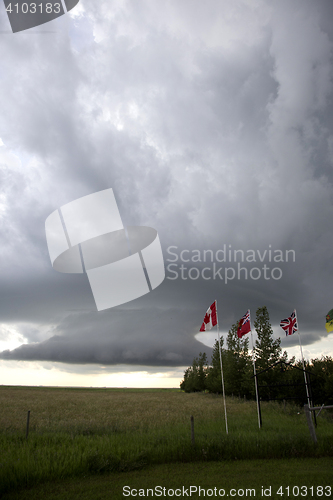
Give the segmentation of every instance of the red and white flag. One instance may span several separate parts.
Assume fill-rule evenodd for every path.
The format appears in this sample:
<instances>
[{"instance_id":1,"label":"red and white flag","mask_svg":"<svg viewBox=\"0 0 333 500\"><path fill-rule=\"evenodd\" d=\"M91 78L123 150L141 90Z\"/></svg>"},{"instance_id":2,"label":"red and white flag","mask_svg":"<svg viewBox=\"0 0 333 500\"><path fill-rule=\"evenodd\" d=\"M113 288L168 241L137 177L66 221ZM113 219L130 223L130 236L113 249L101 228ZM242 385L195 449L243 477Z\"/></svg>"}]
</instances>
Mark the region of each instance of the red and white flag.
<instances>
[{"instance_id":1,"label":"red and white flag","mask_svg":"<svg viewBox=\"0 0 333 500\"><path fill-rule=\"evenodd\" d=\"M200 331L208 331L212 329L217 323L216 302L215 300L214 302L208 309L205 316L204 321L201 326Z\"/></svg>"},{"instance_id":2,"label":"red and white flag","mask_svg":"<svg viewBox=\"0 0 333 500\"><path fill-rule=\"evenodd\" d=\"M251 331L250 316L250 310L248 310L246 314L241 318L238 324L237 334L238 338L241 338L246 334Z\"/></svg>"}]
</instances>

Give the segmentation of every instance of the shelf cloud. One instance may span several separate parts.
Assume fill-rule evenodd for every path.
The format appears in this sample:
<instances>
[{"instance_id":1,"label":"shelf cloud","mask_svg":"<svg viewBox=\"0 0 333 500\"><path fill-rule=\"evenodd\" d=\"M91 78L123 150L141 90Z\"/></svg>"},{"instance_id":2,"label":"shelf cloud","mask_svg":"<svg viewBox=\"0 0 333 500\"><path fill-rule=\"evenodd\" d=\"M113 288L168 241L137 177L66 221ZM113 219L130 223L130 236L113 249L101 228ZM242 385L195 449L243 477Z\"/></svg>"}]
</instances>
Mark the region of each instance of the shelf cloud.
<instances>
[{"instance_id":1,"label":"shelf cloud","mask_svg":"<svg viewBox=\"0 0 333 500\"><path fill-rule=\"evenodd\" d=\"M195 339L208 306L217 298L222 336L248 310L267 305L276 336L285 334L277 325L296 308L304 346L326 338L325 316L333 306L332 282L333 270L333 108L332 93L333 5L327 0L232 1L203 3L199 0L172 1L157 4L154 0L137 0L87 2L83 0L67 14L47 24L55 32L41 35L37 29L8 34L9 20L0 15L1 58L0 87L0 226L1 230L0 265L0 339L4 341L14 327L22 345L0 354L5 360L36 360L80 364L163 366L185 366L204 349L210 355L210 349ZM154 291L130 302L97 312L86 275L60 274L52 269L45 236L45 219L59 207L84 196L112 187L124 226L148 226L158 231L164 258L166 278ZM297 345L298 339L288 338L289 345Z\"/></svg>"}]
</instances>

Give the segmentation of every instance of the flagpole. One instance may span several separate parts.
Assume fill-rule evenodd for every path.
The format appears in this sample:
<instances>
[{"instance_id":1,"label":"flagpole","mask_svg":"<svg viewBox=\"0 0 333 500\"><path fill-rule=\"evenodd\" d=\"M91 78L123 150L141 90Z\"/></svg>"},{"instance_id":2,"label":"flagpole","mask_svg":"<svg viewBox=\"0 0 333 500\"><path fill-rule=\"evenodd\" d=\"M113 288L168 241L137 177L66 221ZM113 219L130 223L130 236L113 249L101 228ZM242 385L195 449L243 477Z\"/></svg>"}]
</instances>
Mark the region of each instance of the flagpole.
<instances>
[{"instance_id":1,"label":"flagpole","mask_svg":"<svg viewBox=\"0 0 333 500\"><path fill-rule=\"evenodd\" d=\"M225 393L224 382L223 372L222 359L221 347L220 342L219 326L218 317L217 306L217 302L215 299L216 309L217 329L218 337L219 353L220 359L221 375L222 387L224 406L225 420L226 430L226 434L228 434L227 414L226 407Z\"/></svg>"},{"instance_id":2,"label":"flagpole","mask_svg":"<svg viewBox=\"0 0 333 500\"><path fill-rule=\"evenodd\" d=\"M309 392L307 379L305 369L304 359L303 354L301 342L300 333L298 329L297 331L298 335L302 361L303 370L307 397L309 409L311 407L310 402ZM298 324L296 309L295 310L296 321Z\"/></svg>"},{"instance_id":3,"label":"flagpole","mask_svg":"<svg viewBox=\"0 0 333 500\"><path fill-rule=\"evenodd\" d=\"M258 390L258 384L257 379L255 362L254 347L253 336L252 332L251 321L250 322L251 334L252 352L252 356L254 372L255 384L256 399L257 405L258 420L259 430L261 427L261 418L259 405Z\"/></svg>"}]
</instances>

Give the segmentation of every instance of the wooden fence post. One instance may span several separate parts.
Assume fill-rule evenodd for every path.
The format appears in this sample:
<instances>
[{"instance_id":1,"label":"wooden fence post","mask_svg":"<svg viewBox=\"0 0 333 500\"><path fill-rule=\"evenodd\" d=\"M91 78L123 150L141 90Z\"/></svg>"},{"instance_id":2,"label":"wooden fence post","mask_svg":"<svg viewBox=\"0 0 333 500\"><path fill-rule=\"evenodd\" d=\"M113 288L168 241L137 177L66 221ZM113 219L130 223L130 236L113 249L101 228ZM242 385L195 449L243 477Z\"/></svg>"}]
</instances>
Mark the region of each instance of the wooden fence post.
<instances>
[{"instance_id":1,"label":"wooden fence post","mask_svg":"<svg viewBox=\"0 0 333 500\"><path fill-rule=\"evenodd\" d=\"M192 445L195 445L194 427L194 418L195 417L191 416L191 437Z\"/></svg>"},{"instance_id":2,"label":"wooden fence post","mask_svg":"<svg viewBox=\"0 0 333 500\"><path fill-rule=\"evenodd\" d=\"M28 438L29 430L30 413L30 409L27 414L27 418L26 431L26 439Z\"/></svg>"},{"instance_id":3,"label":"wooden fence post","mask_svg":"<svg viewBox=\"0 0 333 500\"><path fill-rule=\"evenodd\" d=\"M313 440L316 445L317 443L317 439L314 426L312 419L312 418L308 404L305 404L304 407L305 412L309 429L311 437Z\"/></svg>"}]
</instances>

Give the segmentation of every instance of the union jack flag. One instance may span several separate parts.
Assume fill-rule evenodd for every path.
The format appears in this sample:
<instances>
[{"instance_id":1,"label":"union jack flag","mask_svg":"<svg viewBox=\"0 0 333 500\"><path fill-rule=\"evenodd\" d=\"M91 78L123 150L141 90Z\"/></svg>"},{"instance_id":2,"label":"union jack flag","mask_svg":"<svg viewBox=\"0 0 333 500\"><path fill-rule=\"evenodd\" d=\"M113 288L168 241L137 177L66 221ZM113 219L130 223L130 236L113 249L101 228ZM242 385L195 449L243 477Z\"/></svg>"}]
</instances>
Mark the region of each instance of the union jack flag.
<instances>
[{"instance_id":1,"label":"union jack flag","mask_svg":"<svg viewBox=\"0 0 333 500\"><path fill-rule=\"evenodd\" d=\"M250 316L250 310L248 310L244 316L241 319L238 324L237 334L238 338L242 338L242 336L251 331Z\"/></svg>"},{"instance_id":2,"label":"union jack flag","mask_svg":"<svg viewBox=\"0 0 333 500\"><path fill-rule=\"evenodd\" d=\"M286 318L281 321L280 325L285 332L286 332L286 336L294 334L298 329L296 310L294 310L290 317Z\"/></svg>"}]
</instances>

